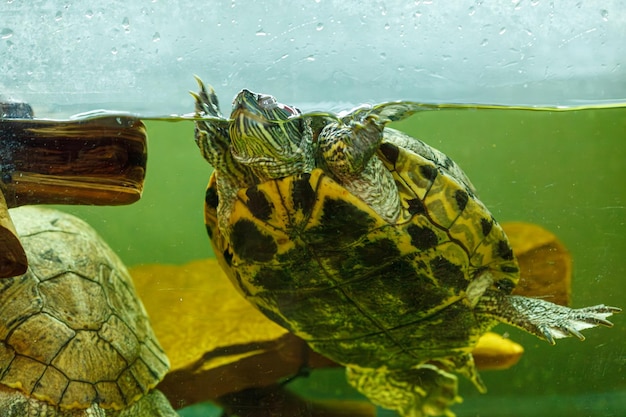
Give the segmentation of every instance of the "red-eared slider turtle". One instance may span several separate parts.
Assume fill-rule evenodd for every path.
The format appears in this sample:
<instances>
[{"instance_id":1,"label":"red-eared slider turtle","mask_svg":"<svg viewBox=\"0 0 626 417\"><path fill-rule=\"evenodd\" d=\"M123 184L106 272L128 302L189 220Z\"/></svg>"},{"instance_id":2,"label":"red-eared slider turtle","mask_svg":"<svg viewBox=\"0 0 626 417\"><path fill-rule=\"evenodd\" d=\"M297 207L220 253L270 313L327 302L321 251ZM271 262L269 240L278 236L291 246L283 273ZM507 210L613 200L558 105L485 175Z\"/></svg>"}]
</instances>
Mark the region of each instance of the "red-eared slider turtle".
<instances>
[{"instance_id":1,"label":"red-eared slider turtle","mask_svg":"<svg viewBox=\"0 0 626 417\"><path fill-rule=\"evenodd\" d=\"M24 275L0 280L0 405L1 415L9 417L38 416L56 417L103 416L130 417L177 416L163 395L154 388L168 370L168 361L153 332L144 308L137 297L131 278L121 261L89 226L77 218L54 210L30 207L9 210L29 259L29 269Z\"/></svg>"},{"instance_id":2,"label":"red-eared slider turtle","mask_svg":"<svg viewBox=\"0 0 626 417\"><path fill-rule=\"evenodd\" d=\"M572 310L543 300L510 295L519 278L519 268L504 231L480 201L467 177L450 158L420 141L384 125L420 110L418 103L398 102L358 108L342 116L328 113L301 114L298 109L278 103L273 97L242 90L235 99L230 120L221 117L215 92L201 84L196 98L196 139L202 153L215 170L206 193L206 223L216 255L240 292L267 316L307 341L314 349L347 367L348 381L376 403L407 416L451 415L448 406L458 401L456 372L469 378L480 391L485 391L470 353L479 336L499 322L511 324L548 341L573 335L583 340L580 330L598 325L612 326L606 318L619 309L602 305Z\"/></svg>"}]
</instances>

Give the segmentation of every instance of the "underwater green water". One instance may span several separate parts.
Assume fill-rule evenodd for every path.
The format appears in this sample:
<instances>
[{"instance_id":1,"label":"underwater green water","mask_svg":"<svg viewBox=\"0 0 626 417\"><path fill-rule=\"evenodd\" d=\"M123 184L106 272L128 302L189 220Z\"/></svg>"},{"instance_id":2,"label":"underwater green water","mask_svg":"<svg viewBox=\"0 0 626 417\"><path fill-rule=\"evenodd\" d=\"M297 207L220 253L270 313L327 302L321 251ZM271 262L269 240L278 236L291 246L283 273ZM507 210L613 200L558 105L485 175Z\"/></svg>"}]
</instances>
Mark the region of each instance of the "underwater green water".
<instances>
[{"instance_id":1,"label":"underwater green water","mask_svg":"<svg viewBox=\"0 0 626 417\"><path fill-rule=\"evenodd\" d=\"M445 152L463 168L477 189L481 199L499 221L522 221L536 223L555 233L570 251L574 259L573 306L605 304L626 308L626 107L617 108L560 112L509 110L452 110L420 113L394 126ZM626 314L611 317L616 326L611 329L602 328L585 331L586 341L560 339L555 347L507 326L498 326L495 331L506 333L525 347L525 354L516 366L508 370L481 373L490 392L482 396L468 383L462 380L460 391L466 401L452 409L460 416L620 416L626 408ZM202 158L193 140L192 122L147 122L149 148L148 170L143 197L138 203L123 207L61 207L66 211L79 215L95 227L128 265L147 263L178 264L212 255L203 223L203 197L211 168ZM293 383L293 388L315 398L358 397L344 382L342 372L336 371L314 371L310 378L300 378ZM183 416L208 415L203 411L190 411Z\"/></svg>"}]
</instances>

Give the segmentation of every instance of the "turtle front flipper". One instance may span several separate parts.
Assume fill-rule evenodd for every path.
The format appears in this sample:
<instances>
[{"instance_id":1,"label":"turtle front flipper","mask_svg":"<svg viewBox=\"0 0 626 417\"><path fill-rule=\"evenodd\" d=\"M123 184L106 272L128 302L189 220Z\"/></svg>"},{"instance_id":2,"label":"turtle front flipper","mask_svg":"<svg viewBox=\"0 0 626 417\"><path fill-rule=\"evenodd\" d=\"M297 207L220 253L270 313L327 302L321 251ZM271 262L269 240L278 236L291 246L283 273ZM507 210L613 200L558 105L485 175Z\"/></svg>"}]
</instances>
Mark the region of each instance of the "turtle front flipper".
<instances>
[{"instance_id":1,"label":"turtle front flipper","mask_svg":"<svg viewBox=\"0 0 626 417\"><path fill-rule=\"evenodd\" d=\"M352 366L347 367L347 379L349 383L375 403L385 408L396 410L402 417L454 416L449 407L462 401L457 392L458 381L456 376L430 364L425 364L407 369L395 369L391 370L385 367L375 369Z\"/></svg>"},{"instance_id":2,"label":"turtle front flipper","mask_svg":"<svg viewBox=\"0 0 626 417\"><path fill-rule=\"evenodd\" d=\"M599 305L575 309L555 304L544 300L522 296L510 295L488 292L482 297L477 306L484 314L494 317L500 321L517 327L555 345L555 339L574 336L581 340L585 338L579 331L600 325L612 328L613 324L606 319L613 314L622 311L618 308L604 305Z\"/></svg>"},{"instance_id":3,"label":"turtle front flipper","mask_svg":"<svg viewBox=\"0 0 626 417\"><path fill-rule=\"evenodd\" d=\"M383 125L378 124L375 117L369 117L363 123L353 120L346 123L330 123L320 133L315 144L316 161L318 165L331 174L335 180L366 203L390 223L394 223L400 214L401 206L400 199L393 175L385 168L381 160L375 157L375 153L378 149L383 138Z\"/></svg>"}]
</instances>

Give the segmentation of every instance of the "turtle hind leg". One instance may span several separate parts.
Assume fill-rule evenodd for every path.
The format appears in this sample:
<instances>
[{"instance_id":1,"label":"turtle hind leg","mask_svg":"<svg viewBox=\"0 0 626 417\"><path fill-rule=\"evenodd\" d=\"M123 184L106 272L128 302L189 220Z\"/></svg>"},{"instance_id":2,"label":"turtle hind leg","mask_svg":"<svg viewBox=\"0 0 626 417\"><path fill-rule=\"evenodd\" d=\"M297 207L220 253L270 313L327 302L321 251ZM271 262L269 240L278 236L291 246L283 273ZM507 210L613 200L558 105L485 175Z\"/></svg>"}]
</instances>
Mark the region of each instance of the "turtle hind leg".
<instances>
[{"instance_id":1,"label":"turtle hind leg","mask_svg":"<svg viewBox=\"0 0 626 417\"><path fill-rule=\"evenodd\" d=\"M474 359L471 353L467 353L445 358L439 358L428 363L436 364L440 368L449 371L453 371L463 376L473 383L477 390L481 393L486 393L487 389L475 366Z\"/></svg>"},{"instance_id":2,"label":"turtle hind leg","mask_svg":"<svg viewBox=\"0 0 626 417\"><path fill-rule=\"evenodd\" d=\"M610 327L614 324L605 319L613 314L622 311L618 308L602 305L593 306L575 309L555 304L544 300L522 296L510 295L488 292L480 300L476 308L484 314L533 334L539 338L547 341L551 344L555 344L555 339L574 336L583 341L582 330L600 325Z\"/></svg>"},{"instance_id":3,"label":"turtle hind leg","mask_svg":"<svg viewBox=\"0 0 626 417\"><path fill-rule=\"evenodd\" d=\"M346 368L348 382L377 405L397 411L402 417L418 417L441 416L454 417L454 413L449 410L449 406L462 401L457 392L458 381L456 376L443 370L432 364L425 364L407 369L395 369L391 370L385 367L375 369L350 366Z\"/></svg>"}]
</instances>

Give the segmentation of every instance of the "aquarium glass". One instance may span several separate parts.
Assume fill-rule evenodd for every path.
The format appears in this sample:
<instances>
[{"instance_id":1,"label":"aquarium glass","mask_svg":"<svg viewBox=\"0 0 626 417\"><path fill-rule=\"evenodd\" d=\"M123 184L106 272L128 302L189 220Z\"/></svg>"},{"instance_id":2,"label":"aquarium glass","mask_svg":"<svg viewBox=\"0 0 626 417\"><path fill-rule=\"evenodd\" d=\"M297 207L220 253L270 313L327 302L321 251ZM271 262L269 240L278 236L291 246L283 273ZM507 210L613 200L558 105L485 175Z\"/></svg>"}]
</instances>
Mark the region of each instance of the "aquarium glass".
<instances>
[{"instance_id":1,"label":"aquarium glass","mask_svg":"<svg viewBox=\"0 0 626 417\"><path fill-rule=\"evenodd\" d=\"M346 0L274 1L39 1L0 0L0 97L5 101L28 101L36 118L65 119L77 114L100 110L137 116L145 122L148 136L148 163L142 199L127 206L55 206L87 220L129 266L155 263L177 265L213 256L203 219L204 192L212 170L195 145L193 122L180 116L191 114L195 106L189 91L197 91L194 74L215 88L225 114L229 114L232 97L244 87L276 96L278 100L306 110L342 111L363 103L402 100L432 103L478 103L524 107L515 109L468 108L421 112L392 125L446 153L462 167L477 189L477 194L499 222L520 221L538 224L554 233L573 255L573 306L603 304L626 307L626 236L626 23L626 1L402 1ZM481 394L460 376L463 402L452 409L459 416L620 416L626 408L626 325L623 314L610 318L616 326L585 331L586 340L561 339L555 347L505 325L494 328L525 347L521 361L509 370L481 372L489 393ZM316 370L289 383L288 388L312 400L346 399L367 401L346 383L342 369ZM221 415L216 405L196 404L180 411L183 417ZM379 416L393 416L391 412L379 408Z\"/></svg>"}]
</instances>

